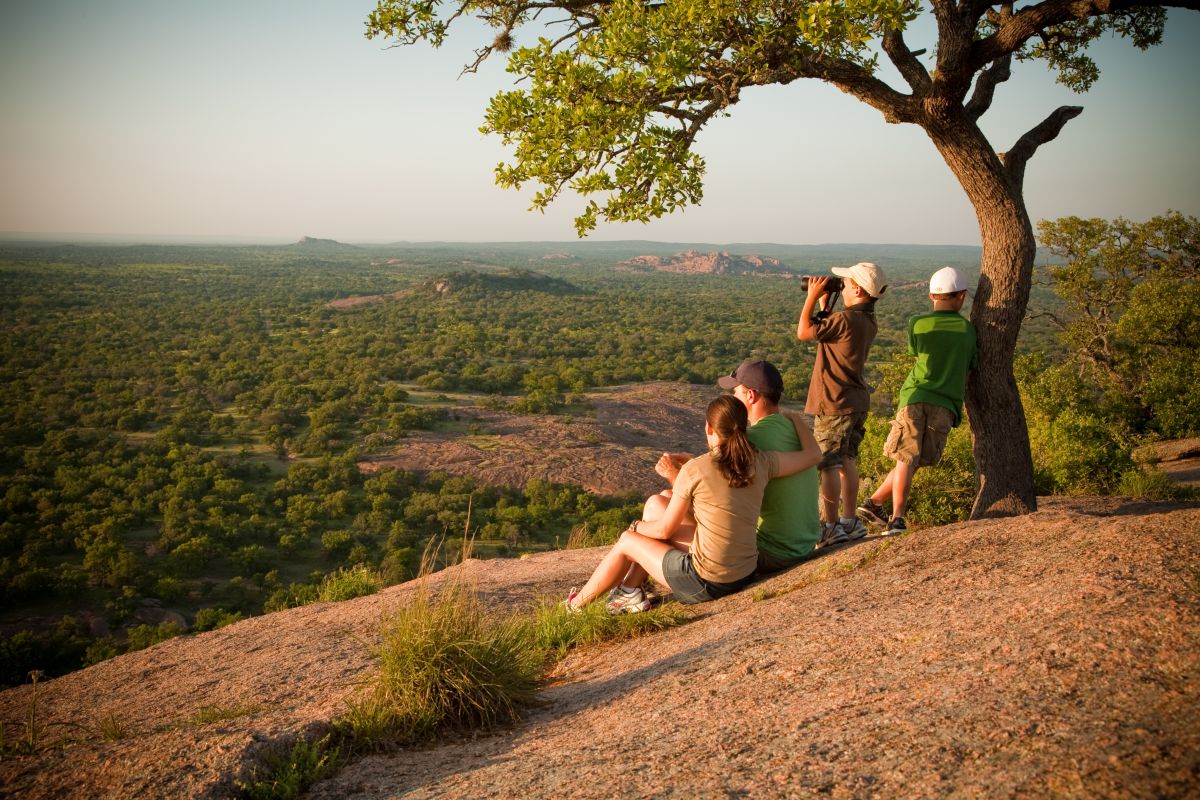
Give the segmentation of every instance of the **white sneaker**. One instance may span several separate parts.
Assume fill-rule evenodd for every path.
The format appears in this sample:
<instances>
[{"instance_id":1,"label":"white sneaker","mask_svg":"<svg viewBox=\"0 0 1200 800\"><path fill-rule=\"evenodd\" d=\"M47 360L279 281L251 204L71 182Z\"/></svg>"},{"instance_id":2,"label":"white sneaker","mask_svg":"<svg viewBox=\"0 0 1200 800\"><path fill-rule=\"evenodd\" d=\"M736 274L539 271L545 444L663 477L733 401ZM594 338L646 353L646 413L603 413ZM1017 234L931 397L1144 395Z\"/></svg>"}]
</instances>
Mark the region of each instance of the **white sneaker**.
<instances>
[{"instance_id":1,"label":"white sneaker","mask_svg":"<svg viewBox=\"0 0 1200 800\"><path fill-rule=\"evenodd\" d=\"M849 541L849 537L840 522L830 522L828 523L823 523L823 530L821 539L818 543L818 547L826 547L841 544Z\"/></svg>"},{"instance_id":2,"label":"white sneaker","mask_svg":"<svg viewBox=\"0 0 1200 800\"><path fill-rule=\"evenodd\" d=\"M650 608L650 602L640 587L628 592L618 586L610 594L606 607L609 614L635 613L645 611Z\"/></svg>"}]
</instances>

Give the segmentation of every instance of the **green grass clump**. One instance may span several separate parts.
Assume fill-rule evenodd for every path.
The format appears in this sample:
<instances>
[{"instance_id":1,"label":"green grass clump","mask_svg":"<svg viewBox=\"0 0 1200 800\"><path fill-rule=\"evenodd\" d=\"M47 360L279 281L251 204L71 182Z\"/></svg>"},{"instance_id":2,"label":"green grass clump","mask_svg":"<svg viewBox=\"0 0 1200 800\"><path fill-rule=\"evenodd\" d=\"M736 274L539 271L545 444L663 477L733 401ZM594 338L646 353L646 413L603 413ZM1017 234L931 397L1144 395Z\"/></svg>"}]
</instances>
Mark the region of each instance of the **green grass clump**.
<instances>
[{"instance_id":1,"label":"green grass clump","mask_svg":"<svg viewBox=\"0 0 1200 800\"><path fill-rule=\"evenodd\" d=\"M1166 473L1156 467L1147 467L1140 469L1132 469L1122 473L1116 493L1119 495L1154 501L1178 501L1199 499L1196 490L1174 483Z\"/></svg>"},{"instance_id":2,"label":"green grass clump","mask_svg":"<svg viewBox=\"0 0 1200 800\"><path fill-rule=\"evenodd\" d=\"M322 581L317 591L316 602L336 602L373 594L383 588L383 581L377 571L365 565L358 565L353 567L340 569L326 576Z\"/></svg>"},{"instance_id":3,"label":"green grass clump","mask_svg":"<svg viewBox=\"0 0 1200 800\"><path fill-rule=\"evenodd\" d=\"M133 733L131 726L114 713L109 713L95 720L95 733L102 741L119 741L128 737Z\"/></svg>"},{"instance_id":4,"label":"green grass clump","mask_svg":"<svg viewBox=\"0 0 1200 800\"><path fill-rule=\"evenodd\" d=\"M593 603L581 614L568 614L560 603L542 603L529 614L505 617L487 611L472 586L449 580L436 595L424 590L384 621L378 648L379 669L358 697L348 703L346 712L335 722L335 732L317 742L299 742L292 750L262 764L239 790L249 798L291 798L339 767L353 752L418 742L450 730L485 730L515 721L536 699L536 691L550 666L572 648L603 641L628 639L683 623L690 615L676 603L638 614L609 616L602 603Z\"/></svg>"},{"instance_id":5,"label":"green grass clump","mask_svg":"<svg viewBox=\"0 0 1200 800\"><path fill-rule=\"evenodd\" d=\"M543 652L548 661L557 660L575 647L609 641L627 640L682 624L690 618L688 612L679 603L669 603L644 612L616 616L608 614L604 604L597 602L590 603L578 614L567 614L560 602L543 602L534 609L531 631L534 646Z\"/></svg>"},{"instance_id":6,"label":"green grass clump","mask_svg":"<svg viewBox=\"0 0 1200 800\"><path fill-rule=\"evenodd\" d=\"M345 720L356 741L376 741L385 738L402 743L419 741L443 729L486 729L516 719L522 708L532 702L545 665L544 651L532 645L528 620L489 616L472 589L452 582L435 597L422 592L385 622L379 649L380 667L367 699L354 702Z\"/></svg>"},{"instance_id":7,"label":"green grass clump","mask_svg":"<svg viewBox=\"0 0 1200 800\"><path fill-rule=\"evenodd\" d=\"M190 718L191 722L197 725L204 725L216 722L225 721L251 715L260 711L262 707L256 704L243 703L230 706L205 706L201 708Z\"/></svg>"},{"instance_id":8,"label":"green grass clump","mask_svg":"<svg viewBox=\"0 0 1200 800\"><path fill-rule=\"evenodd\" d=\"M247 781L238 781L236 785L241 796L250 800L294 800L310 785L335 773L344 763L346 756L343 745L334 743L334 736L329 734L315 741L300 738L289 750L268 754L259 765L255 767Z\"/></svg>"}]
</instances>

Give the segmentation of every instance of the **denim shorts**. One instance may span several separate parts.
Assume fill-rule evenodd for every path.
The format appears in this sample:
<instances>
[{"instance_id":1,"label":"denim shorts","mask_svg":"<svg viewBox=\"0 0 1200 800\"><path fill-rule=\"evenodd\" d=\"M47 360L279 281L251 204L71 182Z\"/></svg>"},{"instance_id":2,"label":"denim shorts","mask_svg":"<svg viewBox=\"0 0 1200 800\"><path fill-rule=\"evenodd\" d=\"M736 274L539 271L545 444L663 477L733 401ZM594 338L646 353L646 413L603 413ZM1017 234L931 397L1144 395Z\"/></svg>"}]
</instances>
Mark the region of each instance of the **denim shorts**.
<instances>
[{"instance_id":1,"label":"denim shorts","mask_svg":"<svg viewBox=\"0 0 1200 800\"><path fill-rule=\"evenodd\" d=\"M754 573L734 583L718 583L705 580L695 570L691 554L673 548L663 556L662 570L675 599L685 604L694 604L721 598L740 590L750 583L754 577Z\"/></svg>"}]
</instances>

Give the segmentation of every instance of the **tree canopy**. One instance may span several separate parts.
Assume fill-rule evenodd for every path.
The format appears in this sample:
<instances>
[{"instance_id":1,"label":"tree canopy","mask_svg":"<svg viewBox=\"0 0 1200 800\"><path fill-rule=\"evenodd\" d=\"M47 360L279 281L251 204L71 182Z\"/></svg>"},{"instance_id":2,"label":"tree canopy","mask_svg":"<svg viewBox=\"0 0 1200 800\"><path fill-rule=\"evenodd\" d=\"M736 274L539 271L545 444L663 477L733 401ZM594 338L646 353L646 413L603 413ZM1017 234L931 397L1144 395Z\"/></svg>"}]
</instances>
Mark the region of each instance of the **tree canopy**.
<instances>
[{"instance_id":1,"label":"tree canopy","mask_svg":"<svg viewBox=\"0 0 1200 800\"><path fill-rule=\"evenodd\" d=\"M1140 223L1071 217L1039 224L1041 242L1068 260L1066 264L1047 268L1052 284L1065 305L1064 313L1045 313L1058 326L1086 385L1097 387L1110 416L1124 418L1131 429L1172 437L1195 436L1200 430L1200 398L1195 391L1200 372L1194 353L1200 339L1200 220L1174 212Z\"/></svg>"},{"instance_id":2,"label":"tree canopy","mask_svg":"<svg viewBox=\"0 0 1200 800\"><path fill-rule=\"evenodd\" d=\"M713 118L728 114L745 88L815 78L834 85L880 111L887 122L937 126L953 120L947 109L962 108L973 122L989 108L997 84L1008 79L1012 61L1042 60L1057 72L1060 83L1084 91L1099 77L1099 68L1085 51L1089 43L1107 32L1127 37L1141 49L1161 42L1166 13L1161 4L1134 2L1083 3L1058 0L1027 4L932 2L939 40L933 52L908 47L904 30L922 13L924 4L910 0L849 0L845 2L776 3L765 0L617 0L581 3L534 0L381 0L368 21L368 36L388 36L405 45L422 40L441 46L455 17L475 15L497 30L495 40L477 50L470 71L495 52L508 52L508 68L524 86L498 93L489 104L484 128L514 147L512 161L497 168L498 183L512 188L535 183L534 207L545 207L568 189L591 199L575 224L582 235L600 220L644 222L701 200L705 159L693 150L696 134ZM1058 111L1006 150L1004 161L1015 172L1076 110ZM547 23L534 44L514 48L514 31L535 21ZM881 54L891 60L908 85L895 89L878 76Z\"/></svg>"}]
</instances>

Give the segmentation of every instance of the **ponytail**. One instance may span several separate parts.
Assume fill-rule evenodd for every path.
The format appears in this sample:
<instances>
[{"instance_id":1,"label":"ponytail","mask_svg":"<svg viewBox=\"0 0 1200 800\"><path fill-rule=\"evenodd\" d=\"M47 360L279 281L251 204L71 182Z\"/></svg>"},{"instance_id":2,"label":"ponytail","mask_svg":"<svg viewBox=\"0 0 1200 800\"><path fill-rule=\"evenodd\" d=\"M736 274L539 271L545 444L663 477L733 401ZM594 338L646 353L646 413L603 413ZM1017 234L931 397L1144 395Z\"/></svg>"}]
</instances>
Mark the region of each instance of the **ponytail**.
<instances>
[{"instance_id":1,"label":"ponytail","mask_svg":"<svg viewBox=\"0 0 1200 800\"><path fill-rule=\"evenodd\" d=\"M754 478L756 451L746 436L748 417L745 406L731 395L721 395L709 404L706 415L707 424L716 432L719 442L712 452L713 461L732 489L748 486Z\"/></svg>"}]
</instances>

